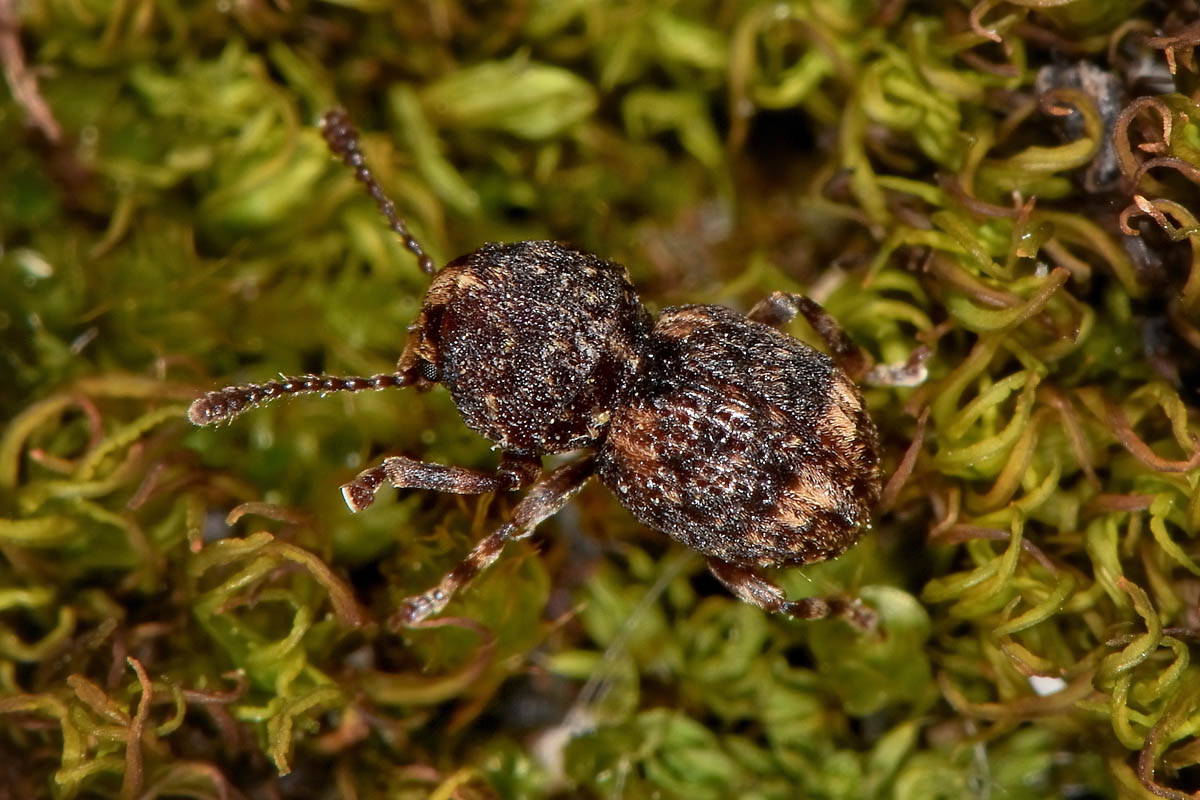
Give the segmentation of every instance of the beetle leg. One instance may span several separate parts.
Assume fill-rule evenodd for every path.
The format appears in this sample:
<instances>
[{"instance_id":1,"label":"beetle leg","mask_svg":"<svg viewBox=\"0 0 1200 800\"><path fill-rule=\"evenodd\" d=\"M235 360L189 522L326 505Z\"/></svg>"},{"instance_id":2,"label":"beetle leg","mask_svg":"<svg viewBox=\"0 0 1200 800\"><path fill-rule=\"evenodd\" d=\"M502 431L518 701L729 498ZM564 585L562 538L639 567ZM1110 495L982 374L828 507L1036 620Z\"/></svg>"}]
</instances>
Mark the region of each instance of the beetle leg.
<instances>
[{"instance_id":1,"label":"beetle leg","mask_svg":"<svg viewBox=\"0 0 1200 800\"><path fill-rule=\"evenodd\" d=\"M877 623L877 614L858 599L840 596L822 598L812 597L794 601L787 601L781 588L767 581L752 569L736 565L711 557L708 561L710 571L730 592L743 601L760 607L770 612L781 613L800 619L821 619L833 616L842 618L862 631L872 631Z\"/></svg>"},{"instance_id":2,"label":"beetle leg","mask_svg":"<svg viewBox=\"0 0 1200 800\"><path fill-rule=\"evenodd\" d=\"M345 501L352 512L358 512L372 504L378 489L386 482L397 488L406 489L420 489L460 494L479 494L520 489L532 482L541 471L541 460L536 456L506 451L496 471L492 473L468 468L424 462L402 456L387 457L378 465L362 472L353 480L343 485L341 489Z\"/></svg>"},{"instance_id":3,"label":"beetle leg","mask_svg":"<svg viewBox=\"0 0 1200 800\"><path fill-rule=\"evenodd\" d=\"M878 364L868 370L862 378L864 384L883 387L912 387L921 385L929 374L924 362L933 354L930 347L923 345L916 348L905 362L892 364Z\"/></svg>"},{"instance_id":4,"label":"beetle leg","mask_svg":"<svg viewBox=\"0 0 1200 800\"><path fill-rule=\"evenodd\" d=\"M849 338L835 319L825 312L819 304L804 295L776 291L755 305L747 316L754 321L778 327L792 320L797 313L802 314L824 342L835 362L857 383L871 366L871 358Z\"/></svg>"},{"instance_id":5,"label":"beetle leg","mask_svg":"<svg viewBox=\"0 0 1200 800\"><path fill-rule=\"evenodd\" d=\"M754 305L747 315L750 320L774 327L779 327L786 324L796 317L798 310L796 299L802 296L787 293L780 291L776 291Z\"/></svg>"},{"instance_id":6,"label":"beetle leg","mask_svg":"<svg viewBox=\"0 0 1200 800\"><path fill-rule=\"evenodd\" d=\"M574 494L580 490L593 473L595 460L589 456L560 467L532 487L526 495L515 507L510 521L477 543L465 559L442 578L438 585L429 591L404 600L390 622L393 629L413 624L442 610L454 594L495 561L507 543L530 535L538 524L559 511Z\"/></svg>"}]
</instances>

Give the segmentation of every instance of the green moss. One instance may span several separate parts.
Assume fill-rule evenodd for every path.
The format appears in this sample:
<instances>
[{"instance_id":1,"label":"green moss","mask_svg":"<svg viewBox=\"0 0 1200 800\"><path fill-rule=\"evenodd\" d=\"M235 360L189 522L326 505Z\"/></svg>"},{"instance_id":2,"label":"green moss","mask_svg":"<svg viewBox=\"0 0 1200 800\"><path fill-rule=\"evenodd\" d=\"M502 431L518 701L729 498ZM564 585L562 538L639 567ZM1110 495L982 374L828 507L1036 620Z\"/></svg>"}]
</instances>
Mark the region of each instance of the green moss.
<instances>
[{"instance_id":1,"label":"green moss","mask_svg":"<svg viewBox=\"0 0 1200 800\"><path fill-rule=\"evenodd\" d=\"M1194 789L1200 693L1194 664L1200 560L1200 238L1194 184L1200 172L1200 115L1190 27L1144 2L730 2L466 4L68 3L20 3L20 43L63 140L48 142L35 102L0 101L0 520L0 785L26 797L244 796L918 798L1172 795ZM775 575L792 597L850 591L880 610L880 633L769 616L721 592L694 558L637 523L595 486L466 590L437 625L395 633L382 626L399 599L429 586L511 509L511 499L405 494L351 518L335 487L385 450L474 467L494 464L488 443L464 428L445 393L397 392L276 404L217 429L194 430L182 416L187 401L210 386L312 370L368 375L393 365L427 280L344 170L328 156L313 122L335 102L351 110L376 173L439 264L486 241L555 237L627 263L649 305L716 301L745 308L770 290L812 291L876 358L898 362L920 343L933 348L928 383L913 390L867 390L894 482L866 540L836 561ZM1113 74L1130 95L1101 102L1066 81L1039 99L1034 81L1067 53ZM1094 178L1110 140L1121 175Z\"/></svg>"}]
</instances>

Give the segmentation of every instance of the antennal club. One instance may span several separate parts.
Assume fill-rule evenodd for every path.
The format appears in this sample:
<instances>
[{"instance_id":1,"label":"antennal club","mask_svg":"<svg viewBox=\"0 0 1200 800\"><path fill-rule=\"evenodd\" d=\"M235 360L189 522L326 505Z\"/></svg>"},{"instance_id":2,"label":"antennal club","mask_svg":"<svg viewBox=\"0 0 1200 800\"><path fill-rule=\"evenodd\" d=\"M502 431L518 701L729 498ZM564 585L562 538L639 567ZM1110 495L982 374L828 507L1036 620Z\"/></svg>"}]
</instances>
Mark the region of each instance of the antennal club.
<instances>
[{"instance_id":1,"label":"antennal club","mask_svg":"<svg viewBox=\"0 0 1200 800\"><path fill-rule=\"evenodd\" d=\"M367 165L359 143L358 133L345 110L338 108L326 112L321 123L322 132L330 150L346 164L354 169L356 179L363 184L394 232L400 237L406 247L417 257L419 266L424 272L431 275L436 272L436 267L431 257L426 253L397 212L394 203L386 194Z\"/></svg>"},{"instance_id":2,"label":"antennal club","mask_svg":"<svg viewBox=\"0 0 1200 800\"><path fill-rule=\"evenodd\" d=\"M278 381L229 387L207 393L193 402L188 411L189 420L195 425L202 426L230 420L248 410L280 397L310 393L328 393L340 391L354 392L402 387L412 383L413 378L401 373L375 375L369 378L359 377L342 377L309 375L297 377L285 377Z\"/></svg>"}]
</instances>

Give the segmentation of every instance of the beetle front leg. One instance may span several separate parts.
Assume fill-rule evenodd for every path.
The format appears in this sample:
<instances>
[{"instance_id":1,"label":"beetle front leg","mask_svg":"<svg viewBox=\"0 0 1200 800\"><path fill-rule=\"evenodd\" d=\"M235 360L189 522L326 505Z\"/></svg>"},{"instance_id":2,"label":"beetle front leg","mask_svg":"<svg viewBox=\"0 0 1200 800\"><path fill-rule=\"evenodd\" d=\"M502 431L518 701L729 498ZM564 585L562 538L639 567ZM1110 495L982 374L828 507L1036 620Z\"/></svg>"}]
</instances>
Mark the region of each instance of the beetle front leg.
<instances>
[{"instance_id":1,"label":"beetle front leg","mask_svg":"<svg viewBox=\"0 0 1200 800\"><path fill-rule=\"evenodd\" d=\"M445 575L436 587L422 594L406 598L391 619L390 623L393 629L413 624L441 611L457 591L467 584L497 559L507 543L530 535L538 524L559 511L574 494L579 491L594 472L594 459L589 456L558 468L543 480L534 485L526 495L514 508L512 519L498 530L481 540L462 562Z\"/></svg>"},{"instance_id":2,"label":"beetle front leg","mask_svg":"<svg viewBox=\"0 0 1200 800\"><path fill-rule=\"evenodd\" d=\"M760 607L770 612L781 613L800 619L821 619L833 616L842 618L865 633L874 630L878 621L877 614L858 599L840 596L822 598L812 597L788 602L781 588L767 581L752 569L739 566L711 557L708 561L710 571L730 592L743 601Z\"/></svg>"},{"instance_id":3,"label":"beetle front leg","mask_svg":"<svg viewBox=\"0 0 1200 800\"><path fill-rule=\"evenodd\" d=\"M403 456L388 457L377 466L361 472L356 478L340 487L350 511L357 512L371 505L379 488L386 482L397 488L421 489L460 494L479 494L520 489L532 482L541 471L540 459L536 456L506 451L496 471L492 473L473 469L419 461Z\"/></svg>"}]
</instances>

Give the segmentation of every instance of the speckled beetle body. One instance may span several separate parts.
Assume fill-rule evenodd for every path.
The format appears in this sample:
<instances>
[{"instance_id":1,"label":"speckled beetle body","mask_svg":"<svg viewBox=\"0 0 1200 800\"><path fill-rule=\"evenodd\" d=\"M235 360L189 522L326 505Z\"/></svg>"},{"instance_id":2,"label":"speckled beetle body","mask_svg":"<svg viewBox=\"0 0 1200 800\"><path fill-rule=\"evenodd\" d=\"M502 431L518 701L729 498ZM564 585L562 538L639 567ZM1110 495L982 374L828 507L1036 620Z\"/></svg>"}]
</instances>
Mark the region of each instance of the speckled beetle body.
<instances>
[{"instance_id":1,"label":"speckled beetle body","mask_svg":"<svg viewBox=\"0 0 1200 800\"><path fill-rule=\"evenodd\" d=\"M631 393L615 412L597 458L597 475L639 520L706 555L738 566L771 566L810 563L838 555L857 540L880 493L878 436L856 386L831 358L785 334L720 306L691 306L664 310L644 351L646 365Z\"/></svg>"},{"instance_id":2,"label":"speckled beetle body","mask_svg":"<svg viewBox=\"0 0 1200 800\"><path fill-rule=\"evenodd\" d=\"M847 598L809 598L790 602L757 568L811 563L837 555L858 541L880 492L878 436L854 380L866 374L867 359L818 305L805 297L776 292L745 315L715 305L668 308L654 321L641 303L623 266L556 243L539 241L485 246L435 273L395 372L363 379L310 376L212 391L194 403L188 414L197 425L225 420L267 400L290 394L442 384L449 390L465 423L504 451L494 473L392 456L341 488L353 512L369 506L381 484L463 493L515 490L533 484L504 526L479 542L466 559L429 592L404 600L394 622L410 624L442 609L451 596L497 558L506 542L528 535L595 474L639 520L707 556L712 573L742 600L798 617L842 616L865 628L873 624L873 613ZM363 162L355 131L342 111L327 113L322 128L331 149L351 166L423 269L434 274L433 266ZM821 336L831 354L822 353L776 329L800 313ZM578 450L584 454L541 478L541 455Z\"/></svg>"}]
</instances>

